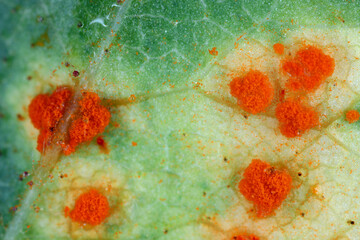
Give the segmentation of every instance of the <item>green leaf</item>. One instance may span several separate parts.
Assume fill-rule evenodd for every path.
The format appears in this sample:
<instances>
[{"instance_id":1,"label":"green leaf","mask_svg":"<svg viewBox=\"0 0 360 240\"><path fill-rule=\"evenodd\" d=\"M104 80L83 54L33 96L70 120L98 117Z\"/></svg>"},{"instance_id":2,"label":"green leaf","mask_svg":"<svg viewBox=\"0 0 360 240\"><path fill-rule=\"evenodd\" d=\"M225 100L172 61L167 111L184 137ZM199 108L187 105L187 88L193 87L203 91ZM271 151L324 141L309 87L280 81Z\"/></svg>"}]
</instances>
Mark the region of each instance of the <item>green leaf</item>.
<instances>
[{"instance_id":1,"label":"green leaf","mask_svg":"<svg viewBox=\"0 0 360 240\"><path fill-rule=\"evenodd\" d=\"M229 239L238 232L258 235L262 239L357 239L360 231L358 198L360 130L359 123L350 124L343 119L348 109L359 109L360 76L359 1L284 1L186 0L182 1L136 0L115 1L73 0L56 1L50 0L4 1L0 2L0 208L0 238L12 239ZM321 127L313 129L299 138L289 139L281 135L272 105L267 114L247 115L236 103L229 92L230 73L242 71L241 67L256 68L268 73L273 82L280 79L279 67L282 59L272 51L272 45L280 41L290 50L296 49L303 41L329 49L336 62L335 72L319 90L310 94L310 102L321 114ZM57 157L57 149L42 157L36 150L37 131L31 124L27 110L30 100L39 93L50 92L58 85L69 85L97 92L108 104L112 115L111 122L102 135L109 148L108 155L101 150L94 141L80 145L74 155ZM259 220L253 213L253 204L244 198L237 186L242 174L253 158L259 158L277 167L287 169L293 179L294 187L288 197L274 215ZM106 222L93 228L82 228L64 215L65 206L73 207L77 196L90 187L99 188L106 192L112 211ZM26 183L34 179L43 183L30 190ZM20 181L18 176L27 170L31 175ZM215 57L208 52L215 47L219 54ZM74 70L81 72L78 78L71 77ZM46 168L39 167L38 160L48 164Z\"/></svg>"}]
</instances>

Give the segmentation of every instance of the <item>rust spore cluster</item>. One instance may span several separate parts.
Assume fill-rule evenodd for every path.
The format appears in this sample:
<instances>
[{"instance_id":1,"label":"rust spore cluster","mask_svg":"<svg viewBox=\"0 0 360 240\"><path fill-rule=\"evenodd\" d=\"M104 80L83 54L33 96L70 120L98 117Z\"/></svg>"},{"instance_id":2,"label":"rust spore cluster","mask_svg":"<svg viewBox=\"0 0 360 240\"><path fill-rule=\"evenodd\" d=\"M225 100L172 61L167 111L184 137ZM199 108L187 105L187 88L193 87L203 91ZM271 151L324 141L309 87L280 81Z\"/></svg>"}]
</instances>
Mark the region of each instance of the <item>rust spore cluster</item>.
<instances>
[{"instance_id":1,"label":"rust spore cluster","mask_svg":"<svg viewBox=\"0 0 360 240\"><path fill-rule=\"evenodd\" d=\"M101 105L101 101L98 95L92 92L82 91L82 98L79 103L79 110L71 118L71 123L65 137L66 141L60 143L64 154L68 155L74 152L76 147L80 144L92 140L97 135L103 132L105 128L109 123L111 115L108 109ZM34 127L40 130L37 142L37 150L43 152L46 147L51 144L52 139L66 109L70 104L70 100L73 94L73 90L69 87L59 87L51 94L39 94L32 100L29 106L29 116Z\"/></svg>"},{"instance_id":2,"label":"rust spore cluster","mask_svg":"<svg viewBox=\"0 0 360 240\"><path fill-rule=\"evenodd\" d=\"M81 194L76 200L75 205L72 211L67 205L64 210L66 217L71 217L72 221L77 222L81 224L90 224L91 226L95 226L103 223L110 213L110 208L109 203L107 198L96 189L90 189L90 190Z\"/></svg>"},{"instance_id":3,"label":"rust spore cluster","mask_svg":"<svg viewBox=\"0 0 360 240\"><path fill-rule=\"evenodd\" d=\"M253 159L249 166L245 170L243 175L243 179L240 181L238 186L239 190L244 196L247 200L253 202L256 209L256 213L258 217L266 217L273 214L274 210L278 208L286 198L290 191L292 187L292 179L290 175L286 171L282 170L278 170L271 166L267 163L258 159Z\"/></svg>"},{"instance_id":4,"label":"rust spore cluster","mask_svg":"<svg viewBox=\"0 0 360 240\"><path fill-rule=\"evenodd\" d=\"M245 111L252 114L257 114L266 112L271 104L276 104L276 112L275 117L278 118L280 131L283 135L289 138L298 137L302 135L311 129L319 125L319 114L304 100L304 96L316 90L324 83L326 79L332 75L335 69L335 60L330 56L325 54L320 48L310 45L305 45L297 51L293 58L284 58L278 71L287 78L284 89L275 90L267 75L258 70L250 69L244 76L233 78L229 85L231 95L236 98L240 107ZM275 53L282 56L285 50L284 45L278 43L273 46ZM278 91L283 94L274 102L274 91ZM286 92L292 93L292 96L286 98Z\"/></svg>"}]
</instances>

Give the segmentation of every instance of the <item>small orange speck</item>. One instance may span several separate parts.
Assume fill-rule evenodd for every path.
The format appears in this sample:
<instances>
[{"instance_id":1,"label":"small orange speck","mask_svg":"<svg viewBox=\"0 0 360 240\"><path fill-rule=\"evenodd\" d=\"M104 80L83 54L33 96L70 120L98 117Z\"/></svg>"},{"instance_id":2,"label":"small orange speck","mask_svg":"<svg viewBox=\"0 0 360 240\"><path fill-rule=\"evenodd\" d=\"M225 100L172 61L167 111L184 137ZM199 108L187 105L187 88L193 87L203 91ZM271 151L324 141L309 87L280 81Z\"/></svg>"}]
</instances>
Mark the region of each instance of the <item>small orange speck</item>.
<instances>
[{"instance_id":1,"label":"small orange speck","mask_svg":"<svg viewBox=\"0 0 360 240\"><path fill-rule=\"evenodd\" d=\"M130 95L129 99L128 97L129 102L135 102L136 98L137 97L133 94L131 95Z\"/></svg>"},{"instance_id":2,"label":"small orange speck","mask_svg":"<svg viewBox=\"0 0 360 240\"><path fill-rule=\"evenodd\" d=\"M65 217L71 216L70 215L70 211L71 211L69 207L67 205L64 209L64 213Z\"/></svg>"},{"instance_id":3,"label":"small orange speck","mask_svg":"<svg viewBox=\"0 0 360 240\"><path fill-rule=\"evenodd\" d=\"M276 53L280 55L282 55L284 52L284 45L280 43L277 43L273 45L273 48L275 52Z\"/></svg>"},{"instance_id":4,"label":"small orange speck","mask_svg":"<svg viewBox=\"0 0 360 240\"><path fill-rule=\"evenodd\" d=\"M216 47L212 47L214 48L210 50L211 49L208 50L211 55L216 56L218 55L218 50L217 52Z\"/></svg>"},{"instance_id":5,"label":"small orange speck","mask_svg":"<svg viewBox=\"0 0 360 240\"><path fill-rule=\"evenodd\" d=\"M132 146L137 146L137 143L133 141L132 142Z\"/></svg>"},{"instance_id":6,"label":"small orange speck","mask_svg":"<svg viewBox=\"0 0 360 240\"><path fill-rule=\"evenodd\" d=\"M360 113L356 110L351 110L347 112L346 115L346 119L350 124L355 122L359 120L360 116Z\"/></svg>"}]
</instances>

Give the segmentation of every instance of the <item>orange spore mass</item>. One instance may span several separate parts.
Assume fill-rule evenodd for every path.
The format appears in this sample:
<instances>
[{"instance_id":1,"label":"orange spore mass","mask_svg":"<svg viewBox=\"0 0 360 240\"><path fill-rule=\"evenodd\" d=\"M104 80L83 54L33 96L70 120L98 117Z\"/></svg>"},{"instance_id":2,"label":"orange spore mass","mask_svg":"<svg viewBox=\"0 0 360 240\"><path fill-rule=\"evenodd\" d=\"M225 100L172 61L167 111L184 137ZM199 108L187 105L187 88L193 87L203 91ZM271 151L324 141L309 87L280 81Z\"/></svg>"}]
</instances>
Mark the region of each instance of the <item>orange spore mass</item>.
<instances>
[{"instance_id":1,"label":"orange spore mass","mask_svg":"<svg viewBox=\"0 0 360 240\"><path fill-rule=\"evenodd\" d=\"M276 118L279 120L281 133L285 136L290 138L292 137L301 136L303 133L319 124L319 118L318 113L311 108L303 106L300 102L293 100L286 100L286 101L279 103L276 108Z\"/></svg>"},{"instance_id":2,"label":"orange spore mass","mask_svg":"<svg viewBox=\"0 0 360 240\"><path fill-rule=\"evenodd\" d=\"M240 182L238 186L240 191L244 196L248 200L254 203L258 217L266 217L272 214L274 210L278 208L286 198L290 191L292 187L292 179L290 175L285 171L276 170L267 163L262 161L258 159L253 159L251 163L245 170L244 175L243 173L244 178Z\"/></svg>"},{"instance_id":3,"label":"orange spore mass","mask_svg":"<svg viewBox=\"0 0 360 240\"><path fill-rule=\"evenodd\" d=\"M360 113L358 111L354 110L351 110L347 112L346 115L346 119L350 124L355 122L359 120L360 116Z\"/></svg>"},{"instance_id":4,"label":"orange spore mass","mask_svg":"<svg viewBox=\"0 0 360 240\"><path fill-rule=\"evenodd\" d=\"M240 235L242 236L236 236L232 237L232 239L230 240L260 240L260 238L254 235L250 235L246 236L244 235Z\"/></svg>"},{"instance_id":5,"label":"orange spore mass","mask_svg":"<svg viewBox=\"0 0 360 240\"><path fill-rule=\"evenodd\" d=\"M92 92L82 92L83 98L80 102L80 112L78 116L72 123L69 130L69 139L68 143L64 148L64 154L66 155L70 154L75 151L75 147L81 143L92 140L95 136L104 131L105 127L109 124L111 115L108 109L100 104L101 100L97 94Z\"/></svg>"},{"instance_id":6,"label":"orange spore mass","mask_svg":"<svg viewBox=\"0 0 360 240\"><path fill-rule=\"evenodd\" d=\"M301 63L301 64L307 72L311 75L319 75L321 76L328 77L332 75L334 71L335 67L335 62L333 58L325 54L324 54L322 50L313 46L308 46L304 48L299 50L296 54L296 55L295 59Z\"/></svg>"},{"instance_id":7,"label":"orange spore mass","mask_svg":"<svg viewBox=\"0 0 360 240\"><path fill-rule=\"evenodd\" d=\"M73 92L68 88L62 87L58 87L50 96L45 94L41 94L35 97L30 104L28 109L30 118L34 126L40 130L37 142L37 151L43 152L44 147L47 145L51 138L58 122L63 115L67 104Z\"/></svg>"},{"instance_id":8,"label":"orange spore mass","mask_svg":"<svg viewBox=\"0 0 360 240\"><path fill-rule=\"evenodd\" d=\"M284 52L284 45L280 43L277 43L273 45L273 48L275 52L276 53L280 55L282 55Z\"/></svg>"},{"instance_id":9,"label":"orange spore mass","mask_svg":"<svg viewBox=\"0 0 360 240\"><path fill-rule=\"evenodd\" d=\"M49 101L49 96L46 94L39 94L32 100L28 108L29 115L32 123L35 128L40 129L42 125L42 120L43 114L47 106L47 102Z\"/></svg>"},{"instance_id":10,"label":"orange spore mass","mask_svg":"<svg viewBox=\"0 0 360 240\"><path fill-rule=\"evenodd\" d=\"M325 80L325 79L333 74L335 67L335 62L333 58L325 54L324 54L322 50L313 46L306 46L298 51L294 59L287 60L283 62L282 67L283 71L287 73L291 76L286 86L291 90L296 91L302 90L309 91L313 91L317 89Z\"/></svg>"},{"instance_id":11,"label":"orange spore mass","mask_svg":"<svg viewBox=\"0 0 360 240\"><path fill-rule=\"evenodd\" d=\"M79 104L80 108L78 113L72 117L73 121L70 126L68 135L65 143L62 144L64 154L69 154L75 151L75 147L81 143L87 141L89 141L98 134L104 131L105 127L109 124L110 118L110 112L100 104L100 98L96 93L88 92L82 92L83 97ZM29 115L34 126L40 130L37 142L37 150L43 153L43 149L49 144L58 123L65 111L65 109L72 95L72 90L65 87L59 87L50 95L41 94L33 99L29 106Z\"/></svg>"},{"instance_id":12,"label":"orange spore mass","mask_svg":"<svg viewBox=\"0 0 360 240\"><path fill-rule=\"evenodd\" d=\"M109 216L110 210L109 204L107 198L103 195L96 189L92 189L80 195L76 200L74 209L69 212L69 208L66 206L64 211L72 220L76 222L89 224L93 226L99 225Z\"/></svg>"},{"instance_id":13,"label":"orange spore mass","mask_svg":"<svg viewBox=\"0 0 360 240\"><path fill-rule=\"evenodd\" d=\"M230 91L231 95L238 99L238 104L246 111L253 114L256 114L265 110L265 108L269 106L273 98L274 90L267 76L259 71L255 70L251 70L243 77L237 77L232 80L230 84Z\"/></svg>"}]
</instances>

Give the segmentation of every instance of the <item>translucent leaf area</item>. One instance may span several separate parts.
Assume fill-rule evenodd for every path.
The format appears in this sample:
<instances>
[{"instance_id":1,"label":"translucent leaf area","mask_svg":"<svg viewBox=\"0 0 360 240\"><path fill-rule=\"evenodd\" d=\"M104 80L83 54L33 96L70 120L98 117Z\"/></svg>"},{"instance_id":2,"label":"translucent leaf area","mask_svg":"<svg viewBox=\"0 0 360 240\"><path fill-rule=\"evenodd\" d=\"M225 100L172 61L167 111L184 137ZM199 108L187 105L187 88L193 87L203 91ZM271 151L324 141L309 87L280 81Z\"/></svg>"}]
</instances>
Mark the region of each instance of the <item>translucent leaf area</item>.
<instances>
[{"instance_id":1,"label":"translucent leaf area","mask_svg":"<svg viewBox=\"0 0 360 240\"><path fill-rule=\"evenodd\" d=\"M359 183L360 179L360 122L349 124L344 115L350 109L360 110L360 1L331 0L306 1L294 0L165 0L103 0L47 0L0 0L0 239L185 239L210 239L229 240L238 234L253 234L262 239L359 239L360 231ZM286 78L281 69L282 59L293 55L304 44L320 47L335 60L335 72L316 90L306 96L310 105L320 113L320 125L298 137L288 138L281 134L278 121L275 117L275 101L262 113L253 116L242 110L230 93L229 86L233 76L255 68L267 74L274 85L276 99ZM101 135L107 146L104 151L95 140L80 145L72 155L57 157L55 153L44 157L36 150L38 131L32 126L27 107L37 94L50 92L61 85L74 86L78 90L89 90L97 93L111 112L111 123ZM253 159L262 159L277 168L286 170L292 176L293 186L285 202L268 217L257 218L253 205L239 192L238 185L244 171ZM64 212L65 207L73 208L77 197L89 188L100 189L107 197L111 208L109 217L101 225L85 226L71 220ZM276 54L273 49L274 43L281 43L286 47L283 55ZM38 161L45 160L52 162L46 169ZM35 179L41 183L31 188L29 182ZM73 71L79 71L79 76L74 76Z\"/></svg>"}]
</instances>

